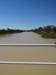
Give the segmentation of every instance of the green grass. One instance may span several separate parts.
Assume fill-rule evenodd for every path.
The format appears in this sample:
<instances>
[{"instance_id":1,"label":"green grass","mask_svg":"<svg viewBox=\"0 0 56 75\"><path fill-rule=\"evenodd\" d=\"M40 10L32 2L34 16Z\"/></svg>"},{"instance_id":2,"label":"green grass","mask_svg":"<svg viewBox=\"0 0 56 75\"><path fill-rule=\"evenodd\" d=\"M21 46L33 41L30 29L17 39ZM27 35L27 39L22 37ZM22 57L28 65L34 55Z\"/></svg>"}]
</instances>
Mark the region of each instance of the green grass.
<instances>
[{"instance_id":1,"label":"green grass","mask_svg":"<svg viewBox=\"0 0 56 75\"><path fill-rule=\"evenodd\" d=\"M56 39L56 33L50 33L52 32L46 33L48 32L43 32L41 35L43 36L41 37L48 38Z\"/></svg>"}]
</instances>

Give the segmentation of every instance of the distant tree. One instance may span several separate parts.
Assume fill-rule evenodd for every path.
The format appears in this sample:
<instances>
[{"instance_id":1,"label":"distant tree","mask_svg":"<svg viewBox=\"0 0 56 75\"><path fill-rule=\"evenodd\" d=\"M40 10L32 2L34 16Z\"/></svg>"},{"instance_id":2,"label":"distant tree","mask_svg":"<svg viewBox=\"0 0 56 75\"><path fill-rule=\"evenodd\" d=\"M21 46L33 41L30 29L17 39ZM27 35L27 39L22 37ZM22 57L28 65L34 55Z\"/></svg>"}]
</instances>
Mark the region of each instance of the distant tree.
<instances>
[{"instance_id":1,"label":"distant tree","mask_svg":"<svg viewBox=\"0 0 56 75\"><path fill-rule=\"evenodd\" d=\"M53 31L56 32L56 27L55 28L54 26Z\"/></svg>"},{"instance_id":2,"label":"distant tree","mask_svg":"<svg viewBox=\"0 0 56 75\"><path fill-rule=\"evenodd\" d=\"M47 25L49 26L44 27L44 31L49 32L53 32L53 27L55 26L51 25Z\"/></svg>"},{"instance_id":3,"label":"distant tree","mask_svg":"<svg viewBox=\"0 0 56 75\"><path fill-rule=\"evenodd\" d=\"M43 31L43 29L44 28L40 27L39 26L38 31Z\"/></svg>"}]
</instances>

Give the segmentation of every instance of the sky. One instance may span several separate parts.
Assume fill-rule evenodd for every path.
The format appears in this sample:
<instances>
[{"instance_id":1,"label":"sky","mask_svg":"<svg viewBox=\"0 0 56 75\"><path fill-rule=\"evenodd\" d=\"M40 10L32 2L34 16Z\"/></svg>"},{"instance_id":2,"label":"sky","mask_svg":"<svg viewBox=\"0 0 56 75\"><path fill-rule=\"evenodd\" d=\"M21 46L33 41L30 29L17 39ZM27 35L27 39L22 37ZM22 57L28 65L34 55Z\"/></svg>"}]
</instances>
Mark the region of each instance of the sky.
<instances>
[{"instance_id":1,"label":"sky","mask_svg":"<svg viewBox=\"0 0 56 75\"><path fill-rule=\"evenodd\" d=\"M56 25L56 0L0 0L0 28L8 28L23 29L32 29L37 28L41 26L52 25Z\"/></svg>"}]
</instances>

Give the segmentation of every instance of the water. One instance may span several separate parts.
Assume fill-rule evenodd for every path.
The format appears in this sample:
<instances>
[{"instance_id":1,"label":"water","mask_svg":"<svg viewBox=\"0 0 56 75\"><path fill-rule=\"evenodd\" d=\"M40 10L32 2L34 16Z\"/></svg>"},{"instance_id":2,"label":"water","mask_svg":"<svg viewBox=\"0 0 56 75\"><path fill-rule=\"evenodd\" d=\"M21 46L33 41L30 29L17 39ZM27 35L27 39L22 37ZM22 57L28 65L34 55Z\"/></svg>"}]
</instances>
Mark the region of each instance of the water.
<instances>
[{"instance_id":1,"label":"water","mask_svg":"<svg viewBox=\"0 0 56 75\"><path fill-rule=\"evenodd\" d=\"M56 62L56 48L52 47L28 47L20 46L22 47L18 46L20 47L16 46L0 46L0 61L25 61L29 62L27 61L35 62L33 61L37 62L35 61L39 62L37 61L42 62L40 61L44 62L46 61L47 62Z\"/></svg>"},{"instance_id":2,"label":"water","mask_svg":"<svg viewBox=\"0 0 56 75\"><path fill-rule=\"evenodd\" d=\"M11 64L13 65L9 64L11 65L5 64L1 64L0 67L0 75L56 75L56 66L54 65L55 66L51 65L52 66L48 65L17 65Z\"/></svg>"},{"instance_id":3,"label":"water","mask_svg":"<svg viewBox=\"0 0 56 75\"><path fill-rule=\"evenodd\" d=\"M16 46L18 47L14 46L9 46L11 47L7 46L8 47L4 46L0 46L0 60L2 61L6 60L7 61L45 61L52 62L56 62L56 48L52 47L47 48L49 47L20 47ZM56 75L56 65L20 65L14 64L16 65L12 64L7 65L9 64L0 64L0 75ZM0 36L0 44L50 44L55 42L55 40L51 39L45 39L43 38L39 35L33 32L24 32L22 33L12 34L10 35Z\"/></svg>"},{"instance_id":4,"label":"water","mask_svg":"<svg viewBox=\"0 0 56 75\"><path fill-rule=\"evenodd\" d=\"M33 32L24 32L22 33L10 34L2 36L0 36L0 44L53 44L56 40L56 39L45 39L43 38L39 35Z\"/></svg>"}]
</instances>

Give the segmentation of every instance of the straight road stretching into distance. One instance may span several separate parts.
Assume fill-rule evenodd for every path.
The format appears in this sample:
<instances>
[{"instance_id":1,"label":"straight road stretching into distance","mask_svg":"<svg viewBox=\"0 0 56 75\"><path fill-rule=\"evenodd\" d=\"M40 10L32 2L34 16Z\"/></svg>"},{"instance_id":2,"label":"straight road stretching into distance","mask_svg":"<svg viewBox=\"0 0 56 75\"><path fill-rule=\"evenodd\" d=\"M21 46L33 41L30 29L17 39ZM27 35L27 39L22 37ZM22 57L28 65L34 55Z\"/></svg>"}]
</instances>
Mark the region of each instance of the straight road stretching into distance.
<instances>
[{"instance_id":1,"label":"straight road stretching into distance","mask_svg":"<svg viewBox=\"0 0 56 75\"><path fill-rule=\"evenodd\" d=\"M56 43L56 39L45 39L41 37L41 36L36 33L32 32L21 32L23 33L10 34L5 35L1 36L0 34L0 44L54 44L55 41Z\"/></svg>"}]
</instances>

